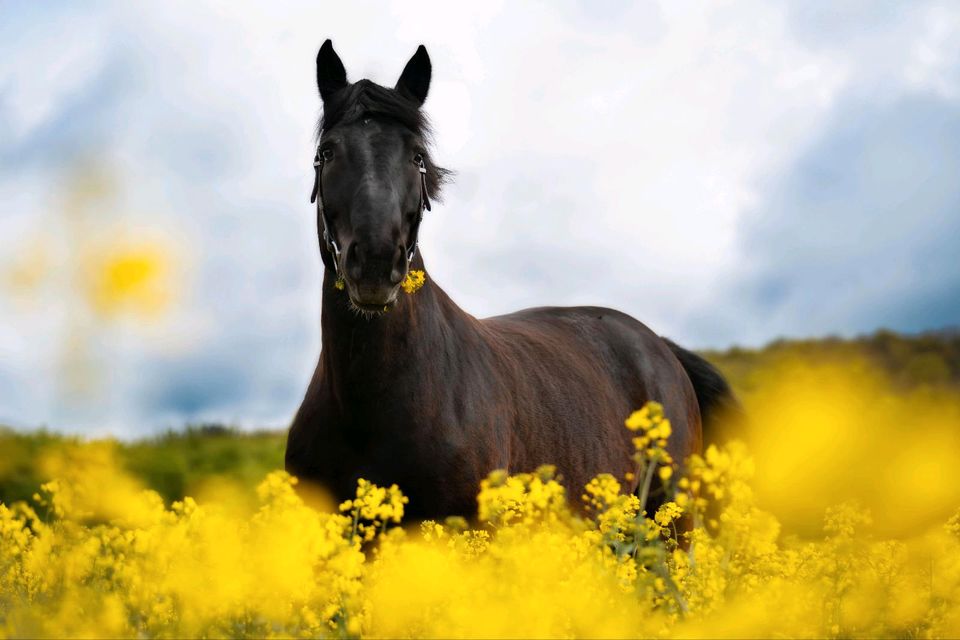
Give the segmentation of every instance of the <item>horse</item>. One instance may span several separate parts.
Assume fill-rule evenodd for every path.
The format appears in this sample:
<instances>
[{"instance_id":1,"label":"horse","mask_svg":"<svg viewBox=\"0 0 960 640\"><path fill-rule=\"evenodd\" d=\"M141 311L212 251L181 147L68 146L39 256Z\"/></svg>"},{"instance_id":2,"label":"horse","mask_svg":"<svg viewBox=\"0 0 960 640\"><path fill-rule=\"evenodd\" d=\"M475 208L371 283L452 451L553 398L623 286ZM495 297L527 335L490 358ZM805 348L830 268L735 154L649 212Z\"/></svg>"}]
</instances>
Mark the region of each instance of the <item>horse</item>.
<instances>
[{"instance_id":1,"label":"horse","mask_svg":"<svg viewBox=\"0 0 960 640\"><path fill-rule=\"evenodd\" d=\"M437 200L450 172L435 164L430 151L431 129L422 108L430 86L433 65L422 44L408 61L393 89L365 80L348 82L345 67L328 39L316 55L316 79L323 108L318 130L314 186L320 255L324 266L321 312L321 349L318 364L289 430L285 456L286 471L304 481L322 485L340 499L352 498L359 477L381 485L397 484L409 499L407 513L417 519L476 514L479 484L492 470L529 471L543 464L555 464L569 496L579 496L585 484L601 471L631 479L633 444L623 419L650 399L660 402L674 430L666 449L677 462L702 449L702 424L733 398L729 386L717 370L700 357L663 338L626 313L599 307L539 307L479 320L463 310L428 276L417 238L424 212ZM414 294L400 293L409 272L422 270L427 278ZM635 491L638 479L623 480L623 491Z\"/></svg>"}]
</instances>

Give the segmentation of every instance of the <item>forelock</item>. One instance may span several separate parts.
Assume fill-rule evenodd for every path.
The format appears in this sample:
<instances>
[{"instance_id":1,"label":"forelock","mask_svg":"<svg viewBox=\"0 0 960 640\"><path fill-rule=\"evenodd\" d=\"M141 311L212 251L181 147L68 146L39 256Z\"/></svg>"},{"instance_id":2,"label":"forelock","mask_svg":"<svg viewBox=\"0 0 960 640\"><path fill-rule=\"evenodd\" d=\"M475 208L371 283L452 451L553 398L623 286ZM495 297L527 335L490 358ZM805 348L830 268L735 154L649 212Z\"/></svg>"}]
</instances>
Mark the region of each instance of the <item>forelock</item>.
<instances>
[{"instance_id":1,"label":"forelock","mask_svg":"<svg viewBox=\"0 0 960 640\"><path fill-rule=\"evenodd\" d=\"M367 117L373 117L394 120L415 134L426 140L431 136L429 124L425 115L416 104L396 91L379 85L367 80L361 80L344 88L335 94L324 105L323 114L318 125L318 135L340 124L349 124Z\"/></svg>"}]
</instances>

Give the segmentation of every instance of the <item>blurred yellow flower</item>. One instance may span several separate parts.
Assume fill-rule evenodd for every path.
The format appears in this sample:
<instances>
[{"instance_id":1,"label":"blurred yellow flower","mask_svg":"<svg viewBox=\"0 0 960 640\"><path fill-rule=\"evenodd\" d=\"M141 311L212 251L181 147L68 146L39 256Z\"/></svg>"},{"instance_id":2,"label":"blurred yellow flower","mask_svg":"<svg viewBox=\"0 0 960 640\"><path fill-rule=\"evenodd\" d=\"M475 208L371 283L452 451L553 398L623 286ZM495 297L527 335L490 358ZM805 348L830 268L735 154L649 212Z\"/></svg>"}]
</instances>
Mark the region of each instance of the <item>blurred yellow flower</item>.
<instances>
[{"instance_id":1,"label":"blurred yellow flower","mask_svg":"<svg viewBox=\"0 0 960 640\"><path fill-rule=\"evenodd\" d=\"M477 521L457 517L401 528L407 501L400 488L359 480L353 496L329 512L305 505L296 479L279 470L265 476L247 509L189 498L166 505L118 467L113 444L106 442L67 445L41 460L46 481L29 504L0 505L0 637L659 637L957 637L960 623L960 512L900 539L878 538L870 506L844 500L822 511L816 536L783 535L779 520L761 507L755 494L756 464L743 442L716 445L674 467L660 443L666 418L648 405L629 435L659 433L636 452L638 488L634 494L611 474L599 474L580 490L583 513L571 509L557 469L547 464L525 473L491 472L479 485ZM648 497L661 503L652 517L643 510Z\"/></svg>"},{"instance_id":2,"label":"blurred yellow flower","mask_svg":"<svg viewBox=\"0 0 960 640\"><path fill-rule=\"evenodd\" d=\"M155 315L165 310L171 301L172 285L171 279L172 273L171 254L162 246L155 243L122 243L115 246L108 246L86 257L85 280L88 301L97 312L108 317L126 312L144 315Z\"/></svg>"}]
</instances>

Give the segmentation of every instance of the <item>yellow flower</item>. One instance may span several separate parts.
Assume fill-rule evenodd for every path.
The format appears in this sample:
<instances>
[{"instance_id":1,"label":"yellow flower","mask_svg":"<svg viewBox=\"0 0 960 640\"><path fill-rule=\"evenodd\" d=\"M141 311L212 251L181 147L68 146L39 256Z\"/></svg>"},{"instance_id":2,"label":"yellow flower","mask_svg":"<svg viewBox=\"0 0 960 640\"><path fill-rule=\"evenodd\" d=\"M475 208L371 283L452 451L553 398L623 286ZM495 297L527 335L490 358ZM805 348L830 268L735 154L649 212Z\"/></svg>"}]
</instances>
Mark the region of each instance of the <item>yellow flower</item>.
<instances>
[{"instance_id":1,"label":"yellow flower","mask_svg":"<svg viewBox=\"0 0 960 640\"><path fill-rule=\"evenodd\" d=\"M665 503L659 508L654 516L654 521L659 525L663 527L667 526L682 515L683 511L681 507L676 503L671 501Z\"/></svg>"},{"instance_id":2,"label":"yellow flower","mask_svg":"<svg viewBox=\"0 0 960 640\"><path fill-rule=\"evenodd\" d=\"M960 540L960 510L958 510L956 514L954 514L948 522L946 526L946 531Z\"/></svg>"},{"instance_id":3,"label":"yellow flower","mask_svg":"<svg viewBox=\"0 0 960 640\"><path fill-rule=\"evenodd\" d=\"M401 284L402 289L408 294L414 293L424 285L426 279L425 272L421 270L410 270Z\"/></svg>"},{"instance_id":4,"label":"yellow flower","mask_svg":"<svg viewBox=\"0 0 960 640\"><path fill-rule=\"evenodd\" d=\"M625 426L632 431L637 431L641 429L649 429L652 423L649 416L649 410L645 407L634 412L625 420Z\"/></svg>"},{"instance_id":5,"label":"yellow flower","mask_svg":"<svg viewBox=\"0 0 960 640\"><path fill-rule=\"evenodd\" d=\"M589 506L595 510L602 511L609 505L615 502L620 494L620 483L610 474L600 474L591 480L586 486L586 493L581 497Z\"/></svg>"},{"instance_id":6,"label":"yellow flower","mask_svg":"<svg viewBox=\"0 0 960 640\"><path fill-rule=\"evenodd\" d=\"M675 464L656 438L637 453L637 474L663 503L651 517L613 474L600 473L582 488L585 510L571 511L556 468L546 465L524 473L493 472L480 483L477 520L454 517L421 523L419 531L400 527L407 502L399 488L359 480L352 496L332 512L303 503L296 479L281 470L266 475L241 507L234 494L176 501L168 508L158 494L144 490L121 469L104 443L90 443L39 464L48 479L35 496L36 510L22 502L0 505L0 636L229 637L665 637L885 636L957 637L960 626L960 511L945 526L888 541L863 531L871 525L868 511L850 502L827 509L823 536L813 539L781 534L780 522L759 507L751 485L752 463L744 445L729 443ZM662 432L666 419L648 405L630 437ZM691 526L682 531L676 524L687 514ZM655 473L663 486L651 486Z\"/></svg>"}]
</instances>

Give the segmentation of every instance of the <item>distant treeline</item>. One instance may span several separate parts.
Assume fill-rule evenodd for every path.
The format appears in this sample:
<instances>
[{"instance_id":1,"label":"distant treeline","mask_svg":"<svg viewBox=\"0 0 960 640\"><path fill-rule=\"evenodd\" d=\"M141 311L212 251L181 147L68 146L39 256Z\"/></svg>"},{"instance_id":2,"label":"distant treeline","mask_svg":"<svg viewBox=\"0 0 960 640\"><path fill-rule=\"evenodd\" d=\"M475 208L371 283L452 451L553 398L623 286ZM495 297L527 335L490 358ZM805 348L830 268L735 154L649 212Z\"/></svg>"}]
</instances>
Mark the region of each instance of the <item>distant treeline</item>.
<instances>
[{"instance_id":1,"label":"distant treeline","mask_svg":"<svg viewBox=\"0 0 960 640\"><path fill-rule=\"evenodd\" d=\"M777 340L760 349L747 349L735 347L725 351L706 351L701 353L719 367L738 391L750 391L762 379L761 373L781 364L795 362L822 363L826 362L859 360L887 376L896 388L908 390L923 386L960 388L960 329L951 329L915 335L904 335L884 330L865 336L849 339L831 337L805 340Z\"/></svg>"},{"instance_id":2,"label":"distant treeline","mask_svg":"<svg viewBox=\"0 0 960 640\"><path fill-rule=\"evenodd\" d=\"M884 372L897 387L907 390L923 386L946 387L960 392L960 329L911 336L885 331L853 339L779 340L759 349L734 348L724 351L709 351L703 353L724 372L738 391L748 392L763 380L761 372L784 363L864 360L870 367ZM249 488L259 482L268 471L282 467L286 435L282 432L244 432L218 425L203 425L132 442L116 442L116 454L121 465L170 502L195 493L203 483L213 478L223 478ZM18 432L0 427L0 502L7 503L30 498L44 480L38 462L44 454L77 444L81 440L46 431Z\"/></svg>"}]
</instances>

